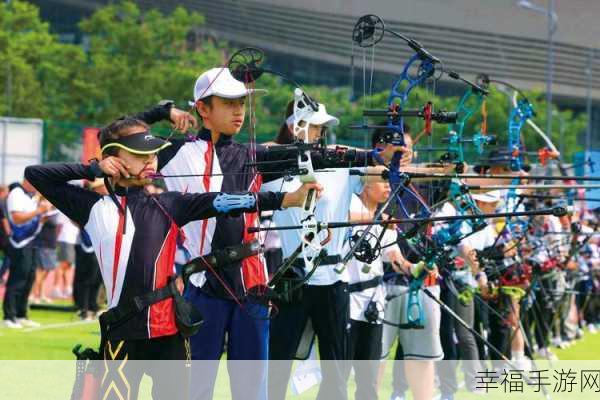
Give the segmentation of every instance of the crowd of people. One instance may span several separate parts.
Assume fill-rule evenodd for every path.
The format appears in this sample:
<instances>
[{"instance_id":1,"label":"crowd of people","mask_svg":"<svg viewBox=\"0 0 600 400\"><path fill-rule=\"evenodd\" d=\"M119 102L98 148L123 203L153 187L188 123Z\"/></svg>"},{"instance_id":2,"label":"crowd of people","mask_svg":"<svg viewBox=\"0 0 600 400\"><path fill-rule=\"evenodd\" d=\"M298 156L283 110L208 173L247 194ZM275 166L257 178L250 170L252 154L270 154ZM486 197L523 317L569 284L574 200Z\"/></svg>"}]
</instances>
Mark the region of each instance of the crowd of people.
<instances>
[{"instance_id":1,"label":"crowd of people","mask_svg":"<svg viewBox=\"0 0 600 400\"><path fill-rule=\"evenodd\" d=\"M357 399L377 399L385 359L403 360L394 364L392 400L404 399L410 389L414 399L431 399L438 381L442 399L452 399L458 389L456 369L462 359L467 390L478 392L474 375L490 360L506 359L515 368L530 369L534 354L553 359L552 346L565 346L581 336L584 328L594 334L600 321L600 252L596 236L599 215L576 198L570 215L481 218L477 223L440 221L421 225L416 233L414 223L340 229L314 229L305 236L293 229L258 233L247 228L265 227L307 226L306 221L377 221L398 211L380 208L392 194L402 199L406 216L414 216L427 200L436 205L434 217L461 216L466 199L464 191L432 199L437 179L415 179L393 194L384 169L399 152L401 172L455 175L456 164L426 166L415 164L411 133L405 125L403 145L388 142L385 126L374 131L371 149L346 150L298 146L297 132L303 132L302 144L319 144L329 128L340 121L316 101L313 111L298 118L297 102L289 104L280 131L270 146L237 143L234 138L246 121L246 101L257 93L233 77L227 68L214 68L200 75L193 89L195 115L175 108L173 101L164 101L149 110L113 121L99 132L102 159L85 164L49 164L27 167L23 183L10 186L2 225L7 236L5 264L10 269L3 306L5 325L14 328L35 324L27 318L28 298L45 301L44 280L52 269L61 295L71 295L67 271L75 265L74 297L83 318L94 318L98 310L97 295L101 282L105 288L107 310L99 316L101 331L100 358L107 359L219 360L225 352L229 360L262 360L240 374L230 365L231 392L234 399L280 399L286 396L295 358L308 358L315 337L322 363L319 399L345 399L353 366ZM549 209L561 196L518 190L473 192L468 214ZM174 387L189 387L190 399L212 399L219 363L192 363L191 377L184 371L166 376L151 371L154 398L165 398ZM202 126L195 136L159 138L151 134L150 125L166 119L182 132ZM525 171L513 171L508 160L481 162L477 170L483 174L523 176ZM129 379L127 389L118 381L102 382L105 393L118 387L136 394L141 374ZM300 162L299 154L312 159L308 178L281 166ZM345 257L364 241L370 244L371 257ZM166 191L151 185L159 177L163 179ZM257 241L265 247L264 255L255 250ZM266 360L279 360L274 369ZM490 184L482 174L479 183Z\"/></svg>"}]
</instances>

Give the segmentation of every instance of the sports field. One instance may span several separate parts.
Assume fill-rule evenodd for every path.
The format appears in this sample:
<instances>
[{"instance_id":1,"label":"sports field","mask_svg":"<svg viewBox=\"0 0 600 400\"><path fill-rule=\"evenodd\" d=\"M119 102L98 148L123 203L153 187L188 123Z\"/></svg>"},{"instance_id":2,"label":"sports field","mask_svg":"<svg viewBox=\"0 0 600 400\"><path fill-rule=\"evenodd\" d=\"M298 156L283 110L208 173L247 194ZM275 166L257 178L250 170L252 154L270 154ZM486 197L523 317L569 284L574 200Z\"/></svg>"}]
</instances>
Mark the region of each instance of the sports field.
<instances>
[{"instance_id":1,"label":"sports field","mask_svg":"<svg viewBox=\"0 0 600 400\"><path fill-rule=\"evenodd\" d=\"M10 330L6 328L0 328L0 359L5 360L74 360L71 350L75 344L79 343L86 347L97 347L99 340L99 327L97 321L80 321L75 313L41 310L31 310L30 318L40 323L41 327L17 330ZM552 349L562 360L600 360L600 333L594 334L586 333L583 338L566 350ZM222 363L215 391L215 399L229 399L228 378L225 368L225 363ZM391 363L386 370L383 384L380 393L380 399L389 399L391 392ZM69 378L75 375L75 363L56 363L63 369L61 373L68 385ZM19 394L20 399L29 398L39 398L40 387L31 387L26 391L31 393L31 397L27 396L21 389L13 395ZM293 399L314 399L318 389L314 387L306 392L296 396L290 395ZM150 380L145 378L141 390L140 398L149 398ZM480 399L482 395L475 395L461 391L459 399ZM350 382L349 393L354 393L354 383ZM30 369L31 362L22 364ZM1 397L6 398L17 398L15 397Z\"/></svg>"}]
</instances>

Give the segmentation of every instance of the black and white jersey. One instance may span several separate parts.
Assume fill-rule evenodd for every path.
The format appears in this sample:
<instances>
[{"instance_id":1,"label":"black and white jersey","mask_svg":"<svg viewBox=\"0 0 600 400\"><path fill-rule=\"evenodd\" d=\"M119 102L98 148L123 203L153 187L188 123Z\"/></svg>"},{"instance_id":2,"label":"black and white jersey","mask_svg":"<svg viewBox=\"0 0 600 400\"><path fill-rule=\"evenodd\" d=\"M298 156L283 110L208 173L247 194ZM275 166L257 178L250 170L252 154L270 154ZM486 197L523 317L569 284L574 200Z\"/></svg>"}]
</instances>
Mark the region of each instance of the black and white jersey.
<instances>
[{"instance_id":1,"label":"black and white jersey","mask_svg":"<svg viewBox=\"0 0 600 400\"><path fill-rule=\"evenodd\" d=\"M163 175L188 175L184 177L165 178L165 183L169 190L184 192L201 193L212 191L236 192L241 191L258 191L262 183L281 178L285 174L284 170L297 164L298 151L293 150L270 152L267 147L257 144L242 144L235 141L232 136L222 135L216 144L212 142L210 130L202 129L194 138L172 139L172 145L158 152L159 170ZM192 258L210 253L214 249L219 249L254 239L258 236L248 234L246 228L259 223L256 213L247 213L237 216L220 216L203 221L192 222L183 228L186 235L186 246ZM261 255L245 259L239 263L242 268L228 268L217 272L221 275L217 278L210 273L194 274L191 279L192 284L202 287L203 291L210 295L225 298L231 297L221 284L221 280L225 281L233 290L236 296L243 297L251 287L267 284L268 278L264 260ZM157 106L145 112L136 114L136 117L150 124L169 119L169 107ZM363 166L374 163L368 152L356 152L356 158L351 162L347 162L342 166ZM315 169L322 168L339 167L343 165L331 165L316 151L313 155L313 162ZM269 161L273 163L259 167L261 174L257 176L254 161L259 162ZM280 163L285 160L291 163Z\"/></svg>"},{"instance_id":2,"label":"black and white jersey","mask_svg":"<svg viewBox=\"0 0 600 400\"><path fill-rule=\"evenodd\" d=\"M185 193L203 193L215 191L237 192L241 191L258 192L262 182L261 176L256 174L253 167L249 165L252 161L252 155L249 147L232 140L231 136L222 135L218 143L214 144L211 140L209 131L203 130L194 140L184 139L172 139L172 145L158 153L159 170L164 175L197 175L164 179L168 189ZM248 234L247 228L258 224L258 213L243 213L235 216L225 215L200 221L194 221L184 226L186 239L185 246L189 253L190 258L208 254L214 250L250 241L256 238L256 234ZM251 288L263 286L267 283L268 277L263 255L257 255L240 261L240 268L228 268L217 271L221 276L217 277L210 273L201 273L193 275L191 279L192 284L202 287L205 292L211 295L226 298L230 296L221 281L226 283L236 296L243 297ZM258 207L263 209L259 201Z\"/></svg>"},{"instance_id":3,"label":"black and white jersey","mask_svg":"<svg viewBox=\"0 0 600 400\"><path fill-rule=\"evenodd\" d=\"M167 192L154 196L147 194L141 187L127 188L116 187L116 200L126 212L121 213L113 199L67 183L75 179L94 179L94 169L80 164L49 164L26 167L25 177L45 197L67 216L87 232L98 260L107 294L108 307L112 308L124 302L130 302L135 297L163 287L174 274L174 259L180 228L191 221L214 217L228 211L254 211L257 203L266 209L279 209L284 195L272 193L256 195L243 194L254 198L252 205L246 205L242 208L231 207L227 210L220 206L219 200L228 195L220 193L188 194L176 192ZM173 300L169 298L155 304L145 311L112 331L115 339L144 339L176 334Z\"/></svg>"}]
</instances>

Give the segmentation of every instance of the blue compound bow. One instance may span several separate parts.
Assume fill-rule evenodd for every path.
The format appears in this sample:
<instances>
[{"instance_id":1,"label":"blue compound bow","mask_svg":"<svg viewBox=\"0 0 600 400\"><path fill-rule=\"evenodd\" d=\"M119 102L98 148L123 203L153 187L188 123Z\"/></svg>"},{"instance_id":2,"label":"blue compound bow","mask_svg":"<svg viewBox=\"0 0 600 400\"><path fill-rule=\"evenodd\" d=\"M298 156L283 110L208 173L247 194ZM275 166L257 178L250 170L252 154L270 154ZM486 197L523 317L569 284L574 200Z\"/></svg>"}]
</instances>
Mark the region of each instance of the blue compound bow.
<instances>
[{"instance_id":1,"label":"blue compound bow","mask_svg":"<svg viewBox=\"0 0 600 400\"><path fill-rule=\"evenodd\" d=\"M374 125L362 124L358 128L385 128L383 142L404 147L404 117L419 117L425 119L425 131L430 135L432 121L457 124L457 113L433 112L433 105L429 102L420 110L407 110L405 107L412 90L430 79L437 79L436 72L440 74L444 72L441 61L430 53L417 41L402 34L386 28L382 19L374 15L365 15L359 19L354 28L352 36L354 43L363 48L373 47L382 40L385 32L405 41L414 52L404 65L398 78L393 82L387 101L387 110L364 110L363 117L386 117L385 125ZM374 220L379 220L385 211L391 216L427 218L431 216L431 210L422 198L410 186L408 176L400 171L401 153L396 152L388 166L388 177L392 194L376 213ZM423 326L423 311L417 294L429 271L434 268L437 257L440 253L436 245L424 246L424 241L431 243L420 231L424 224L416 224L407 231L397 228L399 237L420 248L422 267L411 283L408 298L407 323L404 328L419 328ZM380 255L383 232L377 238L370 233L372 224L365 229L354 234L350 241L350 250L341 263L340 273L352 256L365 263L371 262ZM412 214L404 202L411 199L420 208ZM453 73L455 79L463 79ZM463 123L460 127L462 133Z\"/></svg>"}]
</instances>

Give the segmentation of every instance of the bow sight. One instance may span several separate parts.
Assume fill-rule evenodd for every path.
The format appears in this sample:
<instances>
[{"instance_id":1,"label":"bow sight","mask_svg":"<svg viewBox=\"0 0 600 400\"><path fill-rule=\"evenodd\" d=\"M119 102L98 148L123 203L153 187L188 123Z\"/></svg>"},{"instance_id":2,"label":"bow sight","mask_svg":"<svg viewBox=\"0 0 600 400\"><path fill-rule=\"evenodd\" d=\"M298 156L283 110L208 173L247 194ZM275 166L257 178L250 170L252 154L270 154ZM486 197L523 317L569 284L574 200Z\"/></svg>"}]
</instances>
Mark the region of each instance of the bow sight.
<instances>
[{"instance_id":1,"label":"bow sight","mask_svg":"<svg viewBox=\"0 0 600 400\"><path fill-rule=\"evenodd\" d=\"M456 112L447 112L445 111L433 112L433 107L431 102L428 102L421 110L402 110L398 104L392 104L387 110L381 109L369 109L363 111L363 116L385 116L392 119L395 127L400 122L400 118L405 117L418 117L424 119L426 124L426 130L431 130L431 122L434 121L438 123L448 124L452 124L456 122L458 116ZM372 125L368 127L389 127L387 126L377 126Z\"/></svg>"}]
</instances>

